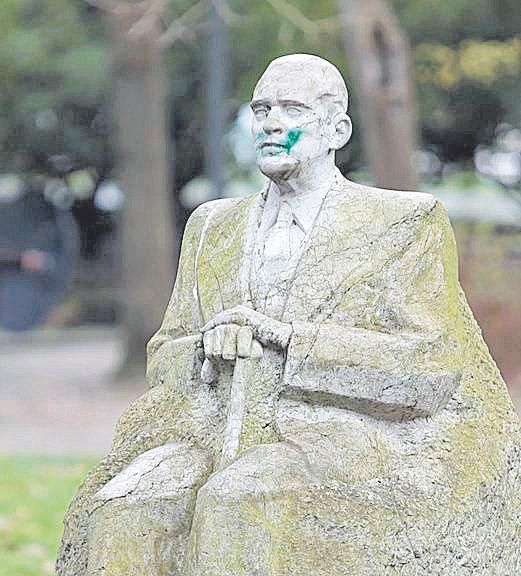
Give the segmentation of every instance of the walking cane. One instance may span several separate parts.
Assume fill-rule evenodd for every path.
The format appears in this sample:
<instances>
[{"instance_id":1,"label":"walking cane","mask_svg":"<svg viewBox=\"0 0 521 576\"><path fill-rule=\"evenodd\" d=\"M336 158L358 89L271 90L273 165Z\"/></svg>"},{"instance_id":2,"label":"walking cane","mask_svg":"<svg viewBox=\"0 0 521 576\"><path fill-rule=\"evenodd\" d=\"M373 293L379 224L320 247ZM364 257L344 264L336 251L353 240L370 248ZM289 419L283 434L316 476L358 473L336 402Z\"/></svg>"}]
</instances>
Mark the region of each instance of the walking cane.
<instances>
[{"instance_id":1,"label":"walking cane","mask_svg":"<svg viewBox=\"0 0 521 576\"><path fill-rule=\"evenodd\" d=\"M252 374L251 364L263 356L263 351L262 346L257 340L251 339L251 350L248 356L236 356L230 392L230 399L226 425L224 432L223 442L219 464L219 469L224 468L236 458L239 452L241 435L244 421L246 400L247 382L248 376ZM210 384L214 382L217 376L216 369L211 361L207 357L204 361L201 373L203 381Z\"/></svg>"}]
</instances>

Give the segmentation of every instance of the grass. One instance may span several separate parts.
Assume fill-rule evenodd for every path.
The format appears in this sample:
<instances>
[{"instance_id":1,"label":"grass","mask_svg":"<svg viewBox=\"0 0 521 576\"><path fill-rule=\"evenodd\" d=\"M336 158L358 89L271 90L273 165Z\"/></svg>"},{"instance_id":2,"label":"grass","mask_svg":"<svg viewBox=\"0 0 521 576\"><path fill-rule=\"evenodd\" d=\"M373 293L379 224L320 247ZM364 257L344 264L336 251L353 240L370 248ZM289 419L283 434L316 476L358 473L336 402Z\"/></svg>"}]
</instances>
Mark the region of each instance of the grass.
<instances>
[{"instance_id":1,"label":"grass","mask_svg":"<svg viewBox=\"0 0 521 576\"><path fill-rule=\"evenodd\" d=\"M91 460L39 457L0 457L0 576L45 576L54 574L54 562L57 548L62 531L62 522L66 509L78 486L95 462Z\"/></svg>"}]
</instances>

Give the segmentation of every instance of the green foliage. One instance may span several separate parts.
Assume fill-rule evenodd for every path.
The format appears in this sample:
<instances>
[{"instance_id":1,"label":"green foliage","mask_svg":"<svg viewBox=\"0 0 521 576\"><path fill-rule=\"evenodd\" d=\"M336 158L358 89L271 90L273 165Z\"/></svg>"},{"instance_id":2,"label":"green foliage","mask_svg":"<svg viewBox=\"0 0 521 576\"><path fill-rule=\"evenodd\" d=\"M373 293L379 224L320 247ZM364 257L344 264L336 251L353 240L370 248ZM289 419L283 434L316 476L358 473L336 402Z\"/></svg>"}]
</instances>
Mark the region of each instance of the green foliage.
<instances>
[{"instance_id":1,"label":"green foliage","mask_svg":"<svg viewBox=\"0 0 521 576\"><path fill-rule=\"evenodd\" d=\"M504 42L471 40L464 42L454 49L439 43L421 43L415 48L417 77L422 83L429 83L445 89L450 89L460 83L467 81L488 86L509 77L517 77L521 72L521 38L515 38Z\"/></svg>"},{"instance_id":2,"label":"green foliage","mask_svg":"<svg viewBox=\"0 0 521 576\"><path fill-rule=\"evenodd\" d=\"M40 576L53 573L55 555L62 529L62 520L69 502L93 461L71 459L15 457L0 457L0 576Z\"/></svg>"},{"instance_id":3,"label":"green foliage","mask_svg":"<svg viewBox=\"0 0 521 576\"><path fill-rule=\"evenodd\" d=\"M0 75L1 79L0 108L6 112L0 118L0 172L50 172L48 158L54 155L68 155L76 168L94 166L101 175L112 171L109 108L109 48L102 14L80 0L4 0L0 4ZM462 160L471 158L475 145L489 142L497 123L506 121L516 125L521 121L521 110L519 98L521 13L517 0L390 0L413 45L419 91L424 145L435 148L442 158ZM255 82L270 60L285 53L304 52L319 54L335 63L349 80L349 62L343 48L336 0L270 0L252 3L248 0L229 0L230 8L242 17L230 27L230 48L228 62L230 86L229 117L249 98ZM175 173L177 189L202 172L206 129L205 97L207 26L194 27L194 36L177 43L165 54L170 84L171 133L175 141ZM340 165L350 170L361 168L360 133L356 102L356 86L353 86L351 112L354 116L355 132L351 144L340 153ZM180 14L196 0L171 0L167 19Z\"/></svg>"},{"instance_id":4,"label":"green foliage","mask_svg":"<svg viewBox=\"0 0 521 576\"><path fill-rule=\"evenodd\" d=\"M519 79L521 75L521 38L513 38L503 42L493 41L467 40L453 47L438 43L419 43L414 50L416 76L420 98L420 109L426 145L436 148L444 159L455 160L464 160L471 157L476 146L480 144L491 143L497 126L503 121L517 126L521 121L521 108L519 104Z\"/></svg>"},{"instance_id":5,"label":"green foliage","mask_svg":"<svg viewBox=\"0 0 521 576\"><path fill-rule=\"evenodd\" d=\"M395 9L403 26L407 31L413 44L434 41L453 46L469 38L473 38L485 40L506 40L518 35L521 29L521 13L518 0L452 0L448 1L432 0L389 0Z\"/></svg>"},{"instance_id":6,"label":"green foliage","mask_svg":"<svg viewBox=\"0 0 521 576\"><path fill-rule=\"evenodd\" d=\"M4 33L0 51L0 73L4 85L0 93L0 107L9 112L0 123L0 169L22 172L44 172L49 170L48 159L52 154L69 155L81 164L97 164L99 149L106 146L106 134L95 121L104 103L103 91L106 87L108 78L108 52L101 35L99 20L81 1L59 0L23 0L3 2L0 11L0 25Z\"/></svg>"}]
</instances>

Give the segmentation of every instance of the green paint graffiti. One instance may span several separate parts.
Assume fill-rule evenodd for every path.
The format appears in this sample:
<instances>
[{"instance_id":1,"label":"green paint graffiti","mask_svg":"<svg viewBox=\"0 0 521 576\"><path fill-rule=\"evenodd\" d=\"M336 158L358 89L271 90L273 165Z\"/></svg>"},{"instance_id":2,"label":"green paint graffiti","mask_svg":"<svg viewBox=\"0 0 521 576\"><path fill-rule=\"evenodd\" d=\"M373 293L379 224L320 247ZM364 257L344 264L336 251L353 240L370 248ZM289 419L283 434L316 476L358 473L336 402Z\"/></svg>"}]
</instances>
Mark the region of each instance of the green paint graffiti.
<instances>
[{"instance_id":1,"label":"green paint graffiti","mask_svg":"<svg viewBox=\"0 0 521 576\"><path fill-rule=\"evenodd\" d=\"M290 129L287 133L286 137L284 141L279 144L280 148L272 150L269 153L270 156L278 155L284 152L284 151L288 154L294 146L299 140L303 131L299 129ZM256 147L260 152L261 147L263 142L266 140L267 136L265 132L261 131L256 137L255 141Z\"/></svg>"},{"instance_id":2,"label":"green paint graffiti","mask_svg":"<svg viewBox=\"0 0 521 576\"><path fill-rule=\"evenodd\" d=\"M298 141L299 140L303 130L293 129L289 130L287 134L286 141L283 145L287 152L288 153L289 153L291 149Z\"/></svg>"},{"instance_id":3,"label":"green paint graffiti","mask_svg":"<svg viewBox=\"0 0 521 576\"><path fill-rule=\"evenodd\" d=\"M256 147L260 147L265 139L266 139L266 133L263 131L262 131L258 133L255 139L255 143Z\"/></svg>"}]
</instances>

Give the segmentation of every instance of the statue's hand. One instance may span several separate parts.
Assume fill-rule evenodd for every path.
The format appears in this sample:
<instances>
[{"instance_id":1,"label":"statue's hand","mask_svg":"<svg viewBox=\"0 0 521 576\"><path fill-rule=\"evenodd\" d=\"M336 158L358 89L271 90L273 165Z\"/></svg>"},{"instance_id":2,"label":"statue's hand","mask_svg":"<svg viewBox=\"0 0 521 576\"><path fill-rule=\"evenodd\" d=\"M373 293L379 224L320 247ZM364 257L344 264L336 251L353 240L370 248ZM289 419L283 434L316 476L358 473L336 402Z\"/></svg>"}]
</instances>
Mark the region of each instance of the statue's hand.
<instances>
[{"instance_id":1,"label":"statue's hand","mask_svg":"<svg viewBox=\"0 0 521 576\"><path fill-rule=\"evenodd\" d=\"M203 345L205 358L211 360L234 360L238 357L245 358L253 357L254 358L262 357L263 353L262 345L253 337L253 331L251 327L247 326L240 326L236 324L221 324L203 331Z\"/></svg>"},{"instance_id":2,"label":"statue's hand","mask_svg":"<svg viewBox=\"0 0 521 576\"><path fill-rule=\"evenodd\" d=\"M201 373L202 381L211 384L217 379L216 360L234 360L238 358L260 358L263 354L263 345L271 345L283 349L287 347L292 331L291 325L270 318L248 307L240 305L218 314L201 329L203 336L203 344L205 359Z\"/></svg>"},{"instance_id":3,"label":"statue's hand","mask_svg":"<svg viewBox=\"0 0 521 576\"><path fill-rule=\"evenodd\" d=\"M203 333L203 345L205 358L201 370L201 380L207 384L213 384L217 378L218 374L217 366L219 360L230 360L234 361L238 358L261 358L263 355L263 349L259 341L253 338L253 331L251 327L247 326L240 326L236 324L221 324L207 330Z\"/></svg>"},{"instance_id":4,"label":"statue's hand","mask_svg":"<svg viewBox=\"0 0 521 576\"><path fill-rule=\"evenodd\" d=\"M267 346L271 345L284 350L287 347L292 331L291 325L271 318L244 305L240 305L218 314L201 329L204 337L209 332L219 327L228 326L236 326L238 329L246 327L251 329L252 337L263 345Z\"/></svg>"}]
</instances>

